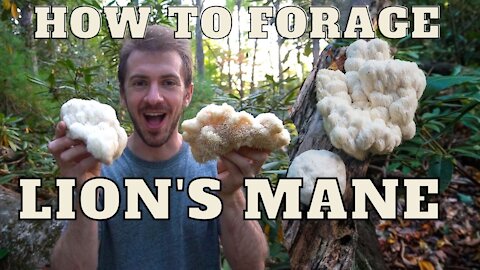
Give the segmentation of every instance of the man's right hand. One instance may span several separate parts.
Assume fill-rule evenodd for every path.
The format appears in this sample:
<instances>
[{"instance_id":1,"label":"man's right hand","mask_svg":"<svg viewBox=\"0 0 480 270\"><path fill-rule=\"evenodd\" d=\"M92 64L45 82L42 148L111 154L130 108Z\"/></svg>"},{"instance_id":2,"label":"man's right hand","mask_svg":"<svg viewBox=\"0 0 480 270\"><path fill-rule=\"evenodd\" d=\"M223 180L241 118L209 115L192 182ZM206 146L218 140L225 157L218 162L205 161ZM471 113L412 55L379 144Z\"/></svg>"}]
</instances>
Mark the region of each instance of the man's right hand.
<instances>
[{"instance_id":1,"label":"man's right hand","mask_svg":"<svg viewBox=\"0 0 480 270\"><path fill-rule=\"evenodd\" d=\"M76 178L77 183L76 184L77 189L81 188L86 180L100 176L100 171L101 163L88 152L86 146L82 141L69 139L66 135L67 128L65 122L61 121L56 126L54 141L49 142L48 147L49 151L54 157L60 170L60 176L66 178Z\"/></svg>"},{"instance_id":2,"label":"man's right hand","mask_svg":"<svg viewBox=\"0 0 480 270\"><path fill-rule=\"evenodd\" d=\"M77 219L69 221L69 224L62 233L52 252L51 261L52 269L96 269L97 267L99 240L98 237L98 222L87 217L80 211L79 200L76 200L75 205L77 212ZM76 189L79 190L87 180L100 175L100 168L101 163L88 152L86 146L82 141L69 139L66 135L67 128L65 122L61 121L57 124L54 140L48 144L48 148L54 157L60 170L60 176L66 178L76 178Z\"/></svg>"}]
</instances>

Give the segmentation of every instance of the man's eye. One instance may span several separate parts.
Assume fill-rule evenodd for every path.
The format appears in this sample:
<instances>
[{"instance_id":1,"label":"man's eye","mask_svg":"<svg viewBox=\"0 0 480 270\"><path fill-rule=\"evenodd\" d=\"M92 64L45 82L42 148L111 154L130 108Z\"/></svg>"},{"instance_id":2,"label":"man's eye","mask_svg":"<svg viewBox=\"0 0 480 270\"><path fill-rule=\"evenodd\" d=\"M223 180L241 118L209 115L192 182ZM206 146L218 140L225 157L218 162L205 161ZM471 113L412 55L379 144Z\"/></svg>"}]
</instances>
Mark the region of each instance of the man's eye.
<instances>
[{"instance_id":1,"label":"man's eye","mask_svg":"<svg viewBox=\"0 0 480 270\"><path fill-rule=\"evenodd\" d=\"M148 83L144 80L137 80L139 81L134 81L132 84L132 86L137 87L143 87L148 85Z\"/></svg>"},{"instance_id":2,"label":"man's eye","mask_svg":"<svg viewBox=\"0 0 480 270\"><path fill-rule=\"evenodd\" d=\"M167 80L163 82L164 85L170 87L172 87L178 85L176 81L172 80Z\"/></svg>"}]
</instances>

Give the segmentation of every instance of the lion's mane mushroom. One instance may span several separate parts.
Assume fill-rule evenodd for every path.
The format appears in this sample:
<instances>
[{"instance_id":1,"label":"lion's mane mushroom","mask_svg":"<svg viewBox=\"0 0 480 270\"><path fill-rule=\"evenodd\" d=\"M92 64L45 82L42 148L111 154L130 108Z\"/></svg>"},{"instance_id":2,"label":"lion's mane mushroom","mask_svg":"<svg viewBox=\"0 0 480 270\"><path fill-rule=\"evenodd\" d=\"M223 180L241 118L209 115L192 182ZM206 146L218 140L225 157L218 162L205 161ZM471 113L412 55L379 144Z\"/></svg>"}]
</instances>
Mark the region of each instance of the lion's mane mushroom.
<instances>
[{"instance_id":1,"label":"lion's mane mushroom","mask_svg":"<svg viewBox=\"0 0 480 270\"><path fill-rule=\"evenodd\" d=\"M292 178L303 178L303 186L300 192L300 201L304 204L309 206L317 178L337 178L341 193L344 194L346 187L346 167L340 156L332 152L325 150L308 150L295 157L288 169L287 177Z\"/></svg>"},{"instance_id":2,"label":"lion's mane mushroom","mask_svg":"<svg viewBox=\"0 0 480 270\"><path fill-rule=\"evenodd\" d=\"M71 99L61 106L61 118L66 123L67 129L67 136L74 140L78 139L85 142L88 152L105 164L110 164L121 155L127 143L127 135L125 131L120 125L117 119L115 110L110 106L94 100Z\"/></svg>"},{"instance_id":3,"label":"lion's mane mushroom","mask_svg":"<svg viewBox=\"0 0 480 270\"><path fill-rule=\"evenodd\" d=\"M195 118L186 120L182 123L183 135L184 140L190 143L192 153L195 159L199 162L205 162L244 146L260 149L273 150L286 145L290 142L290 133L284 128L281 120L271 113L266 113L260 114L255 118L250 114L244 111L236 112L234 108L227 104L220 105L210 104L199 111Z\"/></svg>"},{"instance_id":4,"label":"lion's mane mushroom","mask_svg":"<svg viewBox=\"0 0 480 270\"><path fill-rule=\"evenodd\" d=\"M333 145L360 160L364 160L368 153L379 154L385 154L390 152L404 140L411 139L415 134L415 124L413 120L418 101L423 93L426 85L425 75L418 67L416 63L391 59L389 44L381 39L375 39L368 42L359 40L350 45L346 50L345 74L338 70L331 70L323 69L318 71L316 79L317 107L324 119L324 127Z\"/></svg>"}]
</instances>

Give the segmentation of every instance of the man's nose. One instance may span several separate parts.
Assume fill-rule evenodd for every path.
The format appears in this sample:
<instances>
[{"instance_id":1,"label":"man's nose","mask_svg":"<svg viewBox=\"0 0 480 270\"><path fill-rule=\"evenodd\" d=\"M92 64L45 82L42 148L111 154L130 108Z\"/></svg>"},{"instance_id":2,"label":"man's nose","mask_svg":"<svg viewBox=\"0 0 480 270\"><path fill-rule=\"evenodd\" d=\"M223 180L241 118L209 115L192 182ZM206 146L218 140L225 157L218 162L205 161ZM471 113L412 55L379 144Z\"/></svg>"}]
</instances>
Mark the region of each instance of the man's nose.
<instances>
[{"instance_id":1,"label":"man's nose","mask_svg":"<svg viewBox=\"0 0 480 270\"><path fill-rule=\"evenodd\" d=\"M154 105L158 103L163 101L163 95L162 95L160 87L156 83L152 83L150 86L150 87L146 96L145 97L146 100L149 104Z\"/></svg>"}]
</instances>

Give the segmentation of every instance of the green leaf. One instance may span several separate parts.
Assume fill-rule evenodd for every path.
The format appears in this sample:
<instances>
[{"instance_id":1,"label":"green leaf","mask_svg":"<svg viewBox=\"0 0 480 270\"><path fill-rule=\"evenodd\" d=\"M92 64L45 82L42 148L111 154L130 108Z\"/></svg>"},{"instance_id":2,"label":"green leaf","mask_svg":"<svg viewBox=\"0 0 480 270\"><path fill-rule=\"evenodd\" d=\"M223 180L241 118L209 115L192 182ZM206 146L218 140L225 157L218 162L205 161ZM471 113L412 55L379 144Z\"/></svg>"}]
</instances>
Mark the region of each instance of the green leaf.
<instances>
[{"instance_id":1,"label":"green leaf","mask_svg":"<svg viewBox=\"0 0 480 270\"><path fill-rule=\"evenodd\" d=\"M50 84L46 86L48 87L49 87L49 88L54 86L56 81L54 71L53 73L53 69L51 73L50 72L48 79L47 77L47 82Z\"/></svg>"},{"instance_id":2,"label":"green leaf","mask_svg":"<svg viewBox=\"0 0 480 270\"><path fill-rule=\"evenodd\" d=\"M433 178L437 178L440 180L439 183L439 191L441 192L445 191L449 184L451 180L453 172L453 164L451 159L449 159L441 157L441 158L434 158L430 164L428 171L428 176Z\"/></svg>"},{"instance_id":3,"label":"green leaf","mask_svg":"<svg viewBox=\"0 0 480 270\"><path fill-rule=\"evenodd\" d=\"M91 74L87 73L85 75L85 83L88 85L90 85L92 81L92 77Z\"/></svg>"},{"instance_id":4,"label":"green leaf","mask_svg":"<svg viewBox=\"0 0 480 270\"><path fill-rule=\"evenodd\" d=\"M397 169L401 166L401 163L399 162L393 162L389 164L387 168L387 171L391 172Z\"/></svg>"},{"instance_id":5,"label":"green leaf","mask_svg":"<svg viewBox=\"0 0 480 270\"><path fill-rule=\"evenodd\" d=\"M288 170L266 170L261 173L265 174L269 174L282 175L286 175L287 171Z\"/></svg>"},{"instance_id":6,"label":"green leaf","mask_svg":"<svg viewBox=\"0 0 480 270\"><path fill-rule=\"evenodd\" d=\"M9 252L9 250L5 248L0 248L0 260L4 259L8 254Z\"/></svg>"},{"instance_id":7,"label":"green leaf","mask_svg":"<svg viewBox=\"0 0 480 270\"><path fill-rule=\"evenodd\" d=\"M403 167L402 168L402 172L404 175L408 175L411 171L411 169L405 166Z\"/></svg>"},{"instance_id":8,"label":"green leaf","mask_svg":"<svg viewBox=\"0 0 480 270\"><path fill-rule=\"evenodd\" d=\"M285 55L281 61L281 63L286 63L288 60L290 53L294 50L289 50L286 55ZM288 69L288 68L286 69L281 73L286 72L284 71Z\"/></svg>"},{"instance_id":9,"label":"green leaf","mask_svg":"<svg viewBox=\"0 0 480 270\"><path fill-rule=\"evenodd\" d=\"M423 126L426 128L437 132L441 132L441 128L439 127L440 126L435 124L431 122L429 123L427 123Z\"/></svg>"},{"instance_id":10,"label":"green leaf","mask_svg":"<svg viewBox=\"0 0 480 270\"><path fill-rule=\"evenodd\" d=\"M279 161L272 161L274 162L265 163L262 167L263 170L271 170L279 167L280 164L281 166L281 162Z\"/></svg>"},{"instance_id":11,"label":"green leaf","mask_svg":"<svg viewBox=\"0 0 480 270\"><path fill-rule=\"evenodd\" d=\"M478 105L480 105L480 102L475 102L466 107L452 120L451 121L447 127L443 130L444 132L450 129L450 128L454 128L455 124L460 121L461 118L471 110L472 110ZM442 133L439 133L431 139L424 144L426 144L438 139Z\"/></svg>"},{"instance_id":12,"label":"green leaf","mask_svg":"<svg viewBox=\"0 0 480 270\"><path fill-rule=\"evenodd\" d=\"M405 54L411 58L414 59L419 59L419 53L414 51L406 51Z\"/></svg>"},{"instance_id":13,"label":"green leaf","mask_svg":"<svg viewBox=\"0 0 480 270\"><path fill-rule=\"evenodd\" d=\"M312 41L309 39L305 45L304 49L303 54L308 57L312 52Z\"/></svg>"},{"instance_id":14,"label":"green leaf","mask_svg":"<svg viewBox=\"0 0 480 270\"><path fill-rule=\"evenodd\" d=\"M478 146L474 146L472 147L459 148L461 147L452 148L450 151L453 153L457 153L455 154L459 156L469 157L480 160L480 150Z\"/></svg>"},{"instance_id":15,"label":"green leaf","mask_svg":"<svg viewBox=\"0 0 480 270\"><path fill-rule=\"evenodd\" d=\"M15 143L14 142L9 140L8 143L10 148L15 152L19 149L19 146Z\"/></svg>"},{"instance_id":16,"label":"green leaf","mask_svg":"<svg viewBox=\"0 0 480 270\"><path fill-rule=\"evenodd\" d=\"M474 204L474 200L473 200L472 196L461 193L458 193L457 196L458 196L460 201L468 205L472 205Z\"/></svg>"},{"instance_id":17,"label":"green leaf","mask_svg":"<svg viewBox=\"0 0 480 270\"><path fill-rule=\"evenodd\" d=\"M459 75L462 70L462 66L460 65L456 65L454 68L454 69L451 75Z\"/></svg>"},{"instance_id":18,"label":"green leaf","mask_svg":"<svg viewBox=\"0 0 480 270\"><path fill-rule=\"evenodd\" d=\"M232 269L228 263L228 261L226 260L223 261L222 270L230 270Z\"/></svg>"},{"instance_id":19,"label":"green leaf","mask_svg":"<svg viewBox=\"0 0 480 270\"><path fill-rule=\"evenodd\" d=\"M266 74L265 77L265 79L269 82L275 83L275 81L272 75Z\"/></svg>"},{"instance_id":20,"label":"green leaf","mask_svg":"<svg viewBox=\"0 0 480 270\"><path fill-rule=\"evenodd\" d=\"M0 179L0 185L10 182L13 178L17 176L16 174L6 174L8 175L1 176Z\"/></svg>"},{"instance_id":21,"label":"green leaf","mask_svg":"<svg viewBox=\"0 0 480 270\"><path fill-rule=\"evenodd\" d=\"M240 100L240 96L236 93L230 93L229 92L228 97L238 100Z\"/></svg>"},{"instance_id":22,"label":"green leaf","mask_svg":"<svg viewBox=\"0 0 480 270\"><path fill-rule=\"evenodd\" d=\"M472 76L437 76L433 77L427 77L427 85L423 96L428 96L433 95L440 91L448 88L454 86L466 83L477 83L480 81L480 77Z\"/></svg>"},{"instance_id":23,"label":"green leaf","mask_svg":"<svg viewBox=\"0 0 480 270\"><path fill-rule=\"evenodd\" d=\"M65 60L64 61L64 65L71 70L74 71L76 70L75 65L72 60L68 59L67 59Z\"/></svg>"},{"instance_id":24,"label":"green leaf","mask_svg":"<svg viewBox=\"0 0 480 270\"><path fill-rule=\"evenodd\" d=\"M48 84L44 81L38 78L33 77L29 76L27 76L27 77L29 81L38 85L40 85L44 87L48 88L51 86Z\"/></svg>"}]
</instances>

